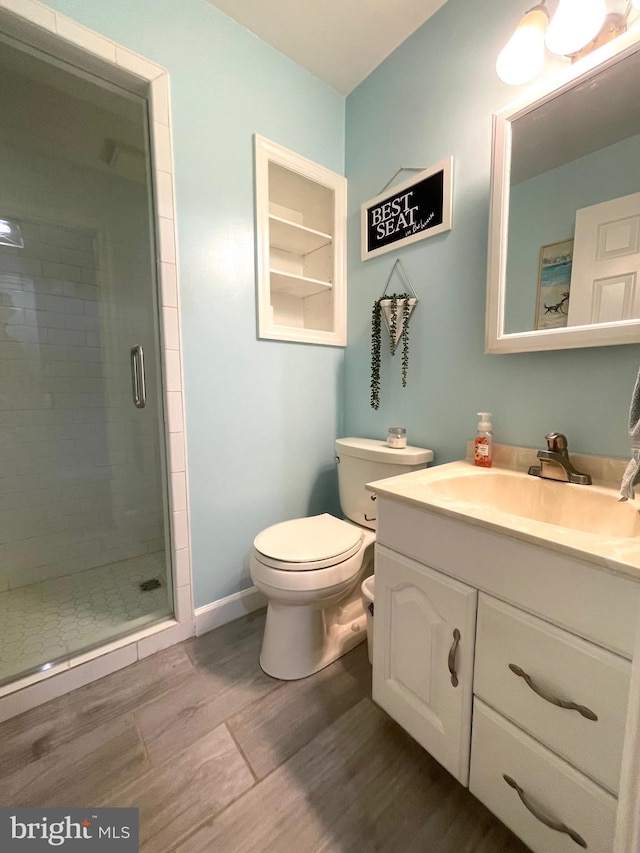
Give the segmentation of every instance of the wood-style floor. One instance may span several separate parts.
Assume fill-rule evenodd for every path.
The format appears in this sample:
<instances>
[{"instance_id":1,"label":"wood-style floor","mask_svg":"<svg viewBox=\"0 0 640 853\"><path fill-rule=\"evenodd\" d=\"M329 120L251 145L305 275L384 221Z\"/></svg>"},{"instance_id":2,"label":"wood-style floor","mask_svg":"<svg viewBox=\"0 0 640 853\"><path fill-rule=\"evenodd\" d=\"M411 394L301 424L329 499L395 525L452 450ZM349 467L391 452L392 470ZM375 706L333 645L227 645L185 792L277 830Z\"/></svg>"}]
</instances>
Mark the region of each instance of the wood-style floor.
<instances>
[{"instance_id":1,"label":"wood-style floor","mask_svg":"<svg viewBox=\"0 0 640 853\"><path fill-rule=\"evenodd\" d=\"M141 850L153 853L377 853L526 853L527 849L479 803L371 701L370 673L365 644L313 677L295 682L280 682L264 674L257 664L265 615L260 612L169 649L0 725L0 806L127 806L140 808Z\"/></svg>"}]
</instances>

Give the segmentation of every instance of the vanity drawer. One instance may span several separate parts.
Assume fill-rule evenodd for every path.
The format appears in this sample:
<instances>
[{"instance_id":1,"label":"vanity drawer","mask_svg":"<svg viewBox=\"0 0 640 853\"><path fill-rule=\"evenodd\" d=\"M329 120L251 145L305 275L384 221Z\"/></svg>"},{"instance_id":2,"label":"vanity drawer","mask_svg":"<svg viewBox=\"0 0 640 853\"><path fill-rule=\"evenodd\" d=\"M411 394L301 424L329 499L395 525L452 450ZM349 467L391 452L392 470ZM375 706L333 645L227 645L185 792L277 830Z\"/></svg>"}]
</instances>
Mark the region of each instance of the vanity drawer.
<instances>
[{"instance_id":1,"label":"vanity drawer","mask_svg":"<svg viewBox=\"0 0 640 853\"><path fill-rule=\"evenodd\" d=\"M480 594L478 613L474 678L474 693L612 792L618 791L631 665L627 660L485 594ZM576 703L581 710L560 707L552 703L551 698Z\"/></svg>"},{"instance_id":2,"label":"vanity drawer","mask_svg":"<svg viewBox=\"0 0 640 853\"><path fill-rule=\"evenodd\" d=\"M536 853L576 853L586 847L590 853L611 853L613 846L617 802L615 798L479 700L475 698L469 790ZM561 827L575 833L585 842L581 845L577 837L573 838ZM556 824L556 829L551 828L546 824ZM520 788L520 793L514 788L514 784Z\"/></svg>"}]
</instances>

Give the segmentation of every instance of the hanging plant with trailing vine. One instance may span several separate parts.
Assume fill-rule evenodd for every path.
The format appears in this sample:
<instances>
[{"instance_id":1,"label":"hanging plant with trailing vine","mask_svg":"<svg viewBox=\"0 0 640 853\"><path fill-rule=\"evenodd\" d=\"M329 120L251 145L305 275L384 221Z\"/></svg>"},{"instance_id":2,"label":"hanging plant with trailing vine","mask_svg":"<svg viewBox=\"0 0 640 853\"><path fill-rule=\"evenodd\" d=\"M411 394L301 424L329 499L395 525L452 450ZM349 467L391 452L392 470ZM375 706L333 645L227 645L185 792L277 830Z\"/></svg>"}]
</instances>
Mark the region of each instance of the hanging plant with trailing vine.
<instances>
[{"instance_id":1,"label":"hanging plant with trailing vine","mask_svg":"<svg viewBox=\"0 0 640 853\"><path fill-rule=\"evenodd\" d=\"M406 293L394 294L382 296L374 302L372 313L371 362L371 408L378 410L380 402L381 333L382 325L382 303L386 301L390 303L389 326L390 352L393 357L397 348L396 339L398 316L398 304L401 303L402 319L402 325L400 339L402 346L402 386L406 388L409 363L409 320L412 306L410 294Z\"/></svg>"},{"instance_id":2,"label":"hanging plant with trailing vine","mask_svg":"<svg viewBox=\"0 0 640 853\"><path fill-rule=\"evenodd\" d=\"M397 318L397 308L398 296L394 293L390 296L391 302L391 308L389 322L389 330L390 354L393 356L395 352L396 344Z\"/></svg>"},{"instance_id":3,"label":"hanging plant with trailing vine","mask_svg":"<svg viewBox=\"0 0 640 853\"><path fill-rule=\"evenodd\" d=\"M402 388L406 387L409 363L409 321L411 310L410 298L406 293L402 306L403 325L401 334L402 348Z\"/></svg>"},{"instance_id":4,"label":"hanging plant with trailing vine","mask_svg":"<svg viewBox=\"0 0 640 853\"><path fill-rule=\"evenodd\" d=\"M381 315L380 298L374 302L372 314L371 366L371 407L376 410L379 408L380 396L380 374L381 352Z\"/></svg>"}]
</instances>

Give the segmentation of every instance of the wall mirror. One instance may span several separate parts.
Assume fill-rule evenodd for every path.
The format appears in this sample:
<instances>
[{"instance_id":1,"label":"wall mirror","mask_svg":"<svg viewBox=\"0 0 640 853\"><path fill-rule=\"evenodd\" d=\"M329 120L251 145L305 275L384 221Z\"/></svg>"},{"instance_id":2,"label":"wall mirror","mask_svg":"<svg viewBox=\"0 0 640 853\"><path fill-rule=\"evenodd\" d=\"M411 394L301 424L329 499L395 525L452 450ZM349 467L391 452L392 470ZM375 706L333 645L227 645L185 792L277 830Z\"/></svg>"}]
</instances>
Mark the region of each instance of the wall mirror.
<instances>
[{"instance_id":1,"label":"wall mirror","mask_svg":"<svg viewBox=\"0 0 640 853\"><path fill-rule=\"evenodd\" d=\"M494 115L492 178L488 265L486 353L536 351L640 342L640 32L637 27L575 64L553 88L548 84Z\"/></svg>"}]
</instances>

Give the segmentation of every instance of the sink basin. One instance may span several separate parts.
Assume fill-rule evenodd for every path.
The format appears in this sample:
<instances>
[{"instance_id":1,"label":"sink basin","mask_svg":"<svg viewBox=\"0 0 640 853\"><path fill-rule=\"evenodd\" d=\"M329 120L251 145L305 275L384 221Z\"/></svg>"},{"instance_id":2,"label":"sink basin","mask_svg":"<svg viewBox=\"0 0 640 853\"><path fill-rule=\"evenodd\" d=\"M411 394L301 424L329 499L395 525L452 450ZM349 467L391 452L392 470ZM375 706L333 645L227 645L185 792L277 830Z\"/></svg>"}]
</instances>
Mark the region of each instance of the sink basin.
<instances>
[{"instance_id":1,"label":"sink basin","mask_svg":"<svg viewBox=\"0 0 640 853\"><path fill-rule=\"evenodd\" d=\"M548 480L528 475L528 467L536 461L535 450L502 446L501 453L514 464L496 465L490 469L477 468L468 460L449 463L369 483L367 487L381 498L385 497L488 529L497 534L514 537L586 560L609 570L638 578L640 574L640 500L619 502L619 486L626 462L602 457L576 457L581 470L588 470L594 478L594 485L587 486Z\"/></svg>"},{"instance_id":2,"label":"sink basin","mask_svg":"<svg viewBox=\"0 0 640 853\"><path fill-rule=\"evenodd\" d=\"M430 495L464 503L480 505L487 509L582 532L612 537L634 537L640 535L640 514L634 503L619 503L617 491L597 486L584 486L546 480L523 473L493 470L470 472L423 483L423 487Z\"/></svg>"}]
</instances>

